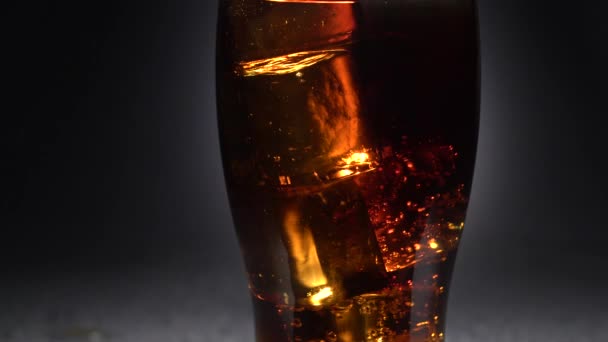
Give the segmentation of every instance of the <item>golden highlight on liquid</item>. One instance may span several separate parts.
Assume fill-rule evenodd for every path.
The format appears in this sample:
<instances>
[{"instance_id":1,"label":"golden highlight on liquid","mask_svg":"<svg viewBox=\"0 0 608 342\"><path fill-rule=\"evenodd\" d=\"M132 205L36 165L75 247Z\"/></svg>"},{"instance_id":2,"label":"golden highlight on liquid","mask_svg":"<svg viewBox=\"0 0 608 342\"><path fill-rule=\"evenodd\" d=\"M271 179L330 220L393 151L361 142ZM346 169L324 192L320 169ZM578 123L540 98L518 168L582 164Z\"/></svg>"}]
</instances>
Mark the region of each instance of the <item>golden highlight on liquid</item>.
<instances>
[{"instance_id":1,"label":"golden highlight on liquid","mask_svg":"<svg viewBox=\"0 0 608 342\"><path fill-rule=\"evenodd\" d=\"M246 77L262 75L279 75L295 73L303 69L325 60L331 59L338 54L345 51L342 49L334 49L330 50L306 51L292 53L285 55L263 59L244 62L240 62L236 73Z\"/></svg>"}]
</instances>

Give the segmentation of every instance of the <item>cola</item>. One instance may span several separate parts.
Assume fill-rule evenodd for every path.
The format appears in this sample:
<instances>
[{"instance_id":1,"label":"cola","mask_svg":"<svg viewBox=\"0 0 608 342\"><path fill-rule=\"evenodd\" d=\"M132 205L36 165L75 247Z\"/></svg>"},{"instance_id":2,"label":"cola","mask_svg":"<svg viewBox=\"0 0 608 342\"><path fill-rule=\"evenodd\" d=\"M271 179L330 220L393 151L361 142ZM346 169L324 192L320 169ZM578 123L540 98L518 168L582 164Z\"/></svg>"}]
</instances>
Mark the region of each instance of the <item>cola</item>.
<instances>
[{"instance_id":1,"label":"cola","mask_svg":"<svg viewBox=\"0 0 608 342\"><path fill-rule=\"evenodd\" d=\"M224 171L233 218L247 270L254 304L257 341L442 341L444 337L445 308L448 285L464 223L474 165L478 118L478 39L474 4L470 1L383 1L233 1L221 1L218 27L217 78L218 119Z\"/></svg>"}]
</instances>

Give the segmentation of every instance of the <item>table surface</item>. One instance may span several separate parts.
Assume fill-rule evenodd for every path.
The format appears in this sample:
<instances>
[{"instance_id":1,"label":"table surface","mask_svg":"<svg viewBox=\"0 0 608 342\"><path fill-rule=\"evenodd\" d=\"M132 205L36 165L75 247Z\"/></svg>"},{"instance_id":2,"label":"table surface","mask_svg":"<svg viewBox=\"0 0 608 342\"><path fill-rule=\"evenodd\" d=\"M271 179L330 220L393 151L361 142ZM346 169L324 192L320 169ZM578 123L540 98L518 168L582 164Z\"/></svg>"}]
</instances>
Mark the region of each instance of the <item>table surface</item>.
<instances>
[{"instance_id":1,"label":"table surface","mask_svg":"<svg viewBox=\"0 0 608 342\"><path fill-rule=\"evenodd\" d=\"M246 286L231 274L199 274L176 271L138 271L128 273L112 274L82 275L72 274L34 279L4 282L0 288L0 342L80 341L149 342L252 341L253 326ZM608 313L593 313L576 307L576 303L557 303L552 307L544 307L535 302L519 307L502 308L494 305L464 304L457 292L451 302L447 336L448 342L515 342L538 341L569 342L608 341Z\"/></svg>"}]
</instances>

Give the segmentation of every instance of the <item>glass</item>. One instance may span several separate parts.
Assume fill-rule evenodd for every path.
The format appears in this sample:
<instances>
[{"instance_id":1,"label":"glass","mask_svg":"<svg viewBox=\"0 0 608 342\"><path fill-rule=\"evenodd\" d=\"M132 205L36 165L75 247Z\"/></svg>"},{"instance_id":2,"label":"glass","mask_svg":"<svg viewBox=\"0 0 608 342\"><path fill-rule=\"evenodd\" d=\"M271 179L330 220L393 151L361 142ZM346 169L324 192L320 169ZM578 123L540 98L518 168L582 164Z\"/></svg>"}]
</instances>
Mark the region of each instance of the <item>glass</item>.
<instances>
[{"instance_id":1,"label":"glass","mask_svg":"<svg viewBox=\"0 0 608 342\"><path fill-rule=\"evenodd\" d=\"M233 218L247 270L254 309L257 341L411 341L443 341L448 287L467 207L476 151L479 104L479 61L476 7L472 0L431 1L221 0L217 41L217 82L218 118L225 177Z\"/></svg>"}]
</instances>

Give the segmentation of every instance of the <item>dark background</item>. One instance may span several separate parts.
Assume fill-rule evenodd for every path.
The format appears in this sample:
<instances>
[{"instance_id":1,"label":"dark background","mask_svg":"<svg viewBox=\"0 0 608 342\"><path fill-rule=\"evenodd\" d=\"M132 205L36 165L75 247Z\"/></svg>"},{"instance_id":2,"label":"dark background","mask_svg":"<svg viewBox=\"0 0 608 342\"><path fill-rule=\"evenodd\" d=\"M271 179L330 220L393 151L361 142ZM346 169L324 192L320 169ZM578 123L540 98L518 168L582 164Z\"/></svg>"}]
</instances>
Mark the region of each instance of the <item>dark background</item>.
<instances>
[{"instance_id":1,"label":"dark background","mask_svg":"<svg viewBox=\"0 0 608 342\"><path fill-rule=\"evenodd\" d=\"M216 1L110 1L22 2L4 9L9 20L2 23L2 103L0 131L0 341L250 341L253 328L243 267L230 218L220 165L215 116L214 53ZM607 96L608 25L603 22L607 6L597 1L559 2L554 1L482 0L479 4L482 49L482 111L478 158L467 224L459 254L449 302L448 341L606 341L608 320L607 229L605 215L608 199L604 114L608 114Z\"/></svg>"}]
</instances>

